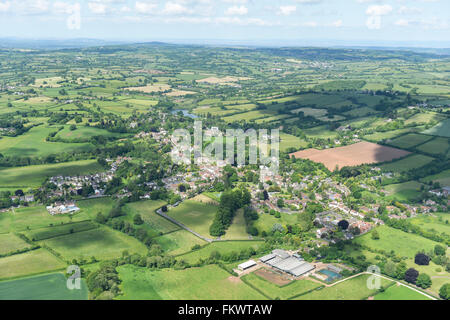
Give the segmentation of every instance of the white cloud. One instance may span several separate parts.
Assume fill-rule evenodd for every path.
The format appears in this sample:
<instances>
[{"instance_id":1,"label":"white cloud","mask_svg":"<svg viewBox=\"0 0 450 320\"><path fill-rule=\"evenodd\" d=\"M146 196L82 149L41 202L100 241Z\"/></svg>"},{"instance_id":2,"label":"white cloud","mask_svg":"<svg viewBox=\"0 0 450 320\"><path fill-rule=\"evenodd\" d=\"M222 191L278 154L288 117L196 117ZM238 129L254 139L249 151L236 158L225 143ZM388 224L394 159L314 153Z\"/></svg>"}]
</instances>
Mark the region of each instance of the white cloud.
<instances>
[{"instance_id":1,"label":"white cloud","mask_svg":"<svg viewBox=\"0 0 450 320\"><path fill-rule=\"evenodd\" d=\"M366 26L370 29L372 30L376 30L381 29L382 21L381 22L381 17L390 13L394 10L393 9L391 5L372 5L367 8L366 13L368 17L366 22Z\"/></svg>"},{"instance_id":2,"label":"white cloud","mask_svg":"<svg viewBox=\"0 0 450 320\"><path fill-rule=\"evenodd\" d=\"M162 12L163 14L172 15L177 15L181 14L192 13L192 11L187 8L179 3L173 2L167 2Z\"/></svg>"},{"instance_id":3,"label":"white cloud","mask_svg":"<svg viewBox=\"0 0 450 320\"><path fill-rule=\"evenodd\" d=\"M248 11L247 7L243 6L232 6L227 9L225 13L227 15L245 15L249 12Z\"/></svg>"},{"instance_id":4,"label":"white cloud","mask_svg":"<svg viewBox=\"0 0 450 320\"><path fill-rule=\"evenodd\" d=\"M295 12L297 9L297 7L295 6L289 5L291 6L280 6L278 13L280 15L288 16Z\"/></svg>"},{"instance_id":5,"label":"white cloud","mask_svg":"<svg viewBox=\"0 0 450 320\"><path fill-rule=\"evenodd\" d=\"M391 5L370 5L366 11L366 14L370 16L379 16L386 15L392 12L393 9Z\"/></svg>"},{"instance_id":6,"label":"white cloud","mask_svg":"<svg viewBox=\"0 0 450 320\"><path fill-rule=\"evenodd\" d=\"M144 2L137 1L135 4L136 11L141 14L147 14L154 13L154 10L157 6L158 5L154 3Z\"/></svg>"},{"instance_id":7,"label":"white cloud","mask_svg":"<svg viewBox=\"0 0 450 320\"><path fill-rule=\"evenodd\" d=\"M0 12L6 12L10 9L11 5L12 4L8 1L6 2L0 2Z\"/></svg>"},{"instance_id":8,"label":"white cloud","mask_svg":"<svg viewBox=\"0 0 450 320\"><path fill-rule=\"evenodd\" d=\"M88 5L89 8L92 13L97 14L105 14L107 11L107 5L103 3L97 2L89 2Z\"/></svg>"}]
</instances>

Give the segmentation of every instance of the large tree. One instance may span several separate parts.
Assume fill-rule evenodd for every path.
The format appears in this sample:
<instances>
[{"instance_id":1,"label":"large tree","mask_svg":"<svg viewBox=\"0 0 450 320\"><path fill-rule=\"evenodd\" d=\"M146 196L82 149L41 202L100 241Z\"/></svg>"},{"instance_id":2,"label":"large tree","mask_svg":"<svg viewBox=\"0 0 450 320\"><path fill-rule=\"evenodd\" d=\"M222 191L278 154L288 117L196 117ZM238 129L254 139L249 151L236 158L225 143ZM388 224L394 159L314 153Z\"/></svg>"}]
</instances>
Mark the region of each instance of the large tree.
<instances>
[{"instance_id":1,"label":"large tree","mask_svg":"<svg viewBox=\"0 0 450 320\"><path fill-rule=\"evenodd\" d=\"M407 270L405 274L405 279L407 282L415 284L419 275L419 272L413 268L411 268Z\"/></svg>"},{"instance_id":2,"label":"large tree","mask_svg":"<svg viewBox=\"0 0 450 320\"><path fill-rule=\"evenodd\" d=\"M415 263L418 265L429 265L430 258L427 255L423 253L417 253L415 257Z\"/></svg>"},{"instance_id":3,"label":"large tree","mask_svg":"<svg viewBox=\"0 0 450 320\"><path fill-rule=\"evenodd\" d=\"M447 300L450 300L450 283L446 283L440 288L439 293L440 297Z\"/></svg>"},{"instance_id":4,"label":"large tree","mask_svg":"<svg viewBox=\"0 0 450 320\"><path fill-rule=\"evenodd\" d=\"M432 280L431 280L430 276L424 273L421 273L418 277L416 283L418 286L424 289L425 289L429 288L432 284Z\"/></svg>"}]
</instances>

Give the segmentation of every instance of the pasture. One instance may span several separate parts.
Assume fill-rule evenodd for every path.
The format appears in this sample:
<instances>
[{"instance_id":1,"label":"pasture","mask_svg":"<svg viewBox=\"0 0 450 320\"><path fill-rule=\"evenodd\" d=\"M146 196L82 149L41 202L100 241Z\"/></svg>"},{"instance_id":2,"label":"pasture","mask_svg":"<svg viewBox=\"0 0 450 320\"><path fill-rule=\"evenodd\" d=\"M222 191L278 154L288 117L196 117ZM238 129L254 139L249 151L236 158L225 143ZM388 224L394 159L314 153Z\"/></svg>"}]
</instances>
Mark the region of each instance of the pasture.
<instances>
[{"instance_id":1,"label":"pasture","mask_svg":"<svg viewBox=\"0 0 450 320\"><path fill-rule=\"evenodd\" d=\"M383 292L379 293L374 296L374 300L431 300L431 299L415 291L404 286L398 285L392 285Z\"/></svg>"},{"instance_id":2,"label":"pasture","mask_svg":"<svg viewBox=\"0 0 450 320\"><path fill-rule=\"evenodd\" d=\"M414 181L409 181L404 183L398 184L389 185L384 187L385 190L388 191L388 199L394 199L398 201L411 201L417 198L421 194L420 188L422 185L421 183Z\"/></svg>"},{"instance_id":3,"label":"pasture","mask_svg":"<svg viewBox=\"0 0 450 320\"><path fill-rule=\"evenodd\" d=\"M60 254L67 261L86 259L90 259L93 255L97 260L106 260L121 257L123 251L126 250L131 254L135 253L144 254L148 251L145 245L140 242L136 239L128 236L120 232L104 227L92 230L84 231L40 241L44 244Z\"/></svg>"},{"instance_id":4,"label":"pasture","mask_svg":"<svg viewBox=\"0 0 450 320\"><path fill-rule=\"evenodd\" d=\"M153 271L145 268L141 268L130 265L126 265L118 267L119 276L122 281L120 288L124 294L116 298L120 300L178 300L182 299L193 300L265 300L265 297L244 283L239 279L233 277L227 272L215 265L209 265L204 267L181 270L166 269Z\"/></svg>"},{"instance_id":5,"label":"pasture","mask_svg":"<svg viewBox=\"0 0 450 320\"><path fill-rule=\"evenodd\" d=\"M406 157L403 159L382 165L380 168L387 171L400 172L408 171L414 169L422 167L434 160L434 158L419 154L413 154L413 155Z\"/></svg>"},{"instance_id":6,"label":"pasture","mask_svg":"<svg viewBox=\"0 0 450 320\"><path fill-rule=\"evenodd\" d=\"M406 156L409 152L402 150L366 142L359 142L359 143L347 146L323 150L309 149L290 154L298 158L307 159L324 164L330 171L335 170L336 167L341 168L348 166L355 166L363 164L370 164L389 161Z\"/></svg>"},{"instance_id":7,"label":"pasture","mask_svg":"<svg viewBox=\"0 0 450 320\"><path fill-rule=\"evenodd\" d=\"M29 244L19 237L14 234L0 234L0 256L3 255L25 249L32 247Z\"/></svg>"},{"instance_id":8,"label":"pasture","mask_svg":"<svg viewBox=\"0 0 450 320\"><path fill-rule=\"evenodd\" d=\"M435 155L447 155L448 152L450 148L450 139L448 138L447 138L438 137L428 142L417 147L417 150L421 151L428 154Z\"/></svg>"},{"instance_id":9,"label":"pasture","mask_svg":"<svg viewBox=\"0 0 450 320\"><path fill-rule=\"evenodd\" d=\"M93 145L86 143L73 143L53 142L49 142L45 140L50 133L58 130L54 128L41 125L32 128L27 132L21 135L14 137L2 137L0 140L0 152L5 156L44 156L52 154L65 153L63 152L87 151L92 149Z\"/></svg>"},{"instance_id":10,"label":"pasture","mask_svg":"<svg viewBox=\"0 0 450 320\"><path fill-rule=\"evenodd\" d=\"M404 257L413 258L416 253L421 250L429 251L434 249L434 246L439 243L422 237L421 236L409 233L383 225L374 229L378 232L380 239L376 240L372 239L370 232L360 237L356 237L355 242L373 249L380 250L384 250L389 253L392 249L397 255Z\"/></svg>"},{"instance_id":11,"label":"pasture","mask_svg":"<svg viewBox=\"0 0 450 320\"><path fill-rule=\"evenodd\" d=\"M423 181L421 182L427 183L431 181L440 183L443 186L450 186L450 169L448 169L437 174L428 176L420 180Z\"/></svg>"},{"instance_id":12,"label":"pasture","mask_svg":"<svg viewBox=\"0 0 450 320\"><path fill-rule=\"evenodd\" d=\"M408 149L424 143L432 139L432 137L424 135L416 134L412 133L400 137L393 140L389 142L389 144L395 147Z\"/></svg>"},{"instance_id":13,"label":"pasture","mask_svg":"<svg viewBox=\"0 0 450 320\"><path fill-rule=\"evenodd\" d=\"M67 280L62 273L54 273L50 274L30 277L20 279L0 282L0 300L88 300L88 289L84 280L81 281L81 289L71 290L67 289Z\"/></svg>"},{"instance_id":14,"label":"pasture","mask_svg":"<svg viewBox=\"0 0 450 320\"><path fill-rule=\"evenodd\" d=\"M130 221L136 214L140 214L146 225L157 235L169 233L180 229L180 227L160 216L155 212L158 209L167 204L165 201L158 200L156 201L149 200L147 201L143 201L126 204L124 210L130 218Z\"/></svg>"},{"instance_id":15,"label":"pasture","mask_svg":"<svg viewBox=\"0 0 450 320\"><path fill-rule=\"evenodd\" d=\"M52 271L63 269L67 266L65 263L44 249L35 250L2 258L0 258L0 279L3 279L19 277L27 275L36 274Z\"/></svg>"},{"instance_id":16,"label":"pasture","mask_svg":"<svg viewBox=\"0 0 450 320\"><path fill-rule=\"evenodd\" d=\"M23 167L4 168L0 169L0 187L22 187L24 188L28 187L32 188L41 186L45 179L52 176L63 175L81 175L100 172L104 170L95 160L84 160L80 161L53 164L35 165Z\"/></svg>"},{"instance_id":17,"label":"pasture","mask_svg":"<svg viewBox=\"0 0 450 320\"><path fill-rule=\"evenodd\" d=\"M178 255L186 253L190 251L194 245L205 245L207 242L199 238L189 232L185 230L179 230L174 232L173 232L154 238L154 241L161 246L162 249L167 253L171 255Z\"/></svg>"},{"instance_id":18,"label":"pasture","mask_svg":"<svg viewBox=\"0 0 450 320\"><path fill-rule=\"evenodd\" d=\"M423 133L425 134L450 138L450 119L448 119L441 122L441 123L430 129L424 131Z\"/></svg>"},{"instance_id":19,"label":"pasture","mask_svg":"<svg viewBox=\"0 0 450 320\"><path fill-rule=\"evenodd\" d=\"M363 275L358 276L339 283L330 287L327 287L313 291L295 298L295 300L365 300L377 293L377 289L369 289L367 285L367 281L370 275L363 274ZM386 287L394 282L381 278L381 285Z\"/></svg>"},{"instance_id":20,"label":"pasture","mask_svg":"<svg viewBox=\"0 0 450 320\"><path fill-rule=\"evenodd\" d=\"M171 217L205 237L209 238L210 236L209 229L215 216L218 207L213 205L198 202L196 201L189 200L185 201L177 207L170 210L167 214Z\"/></svg>"}]
</instances>

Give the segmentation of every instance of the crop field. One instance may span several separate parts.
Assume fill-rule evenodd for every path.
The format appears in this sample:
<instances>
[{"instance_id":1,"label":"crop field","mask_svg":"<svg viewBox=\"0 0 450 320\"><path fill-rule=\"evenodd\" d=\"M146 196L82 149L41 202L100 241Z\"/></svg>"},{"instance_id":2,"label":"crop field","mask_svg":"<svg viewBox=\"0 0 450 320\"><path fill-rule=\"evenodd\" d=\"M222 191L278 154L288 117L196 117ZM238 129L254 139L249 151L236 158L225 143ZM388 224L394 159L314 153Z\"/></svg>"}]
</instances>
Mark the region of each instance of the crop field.
<instances>
[{"instance_id":1,"label":"crop field","mask_svg":"<svg viewBox=\"0 0 450 320\"><path fill-rule=\"evenodd\" d=\"M44 249L39 249L2 258L0 258L0 279L4 279L28 275L41 273L58 270L65 268L66 264L56 257Z\"/></svg>"},{"instance_id":2,"label":"crop field","mask_svg":"<svg viewBox=\"0 0 450 320\"><path fill-rule=\"evenodd\" d=\"M62 175L81 175L103 171L103 168L94 160L83 160L81 161L40 165L22 167L6 168L0 169L0 187L37 187L41 185L47 177Z\"/></svg>"},{"instance_id":3,"label":"crop field","mask_svg":"<svg viewBox=\"0 0 450 320\"><path fill-rule=\"evenodd\" d=\"M145 245L140 242L136 239L128 236L120 232L104 227L88 231L79 232L42 241L42 243L59 253L62 257L68 261L86 259L90 259L93 255L97 260L111 259L120 257L125 249L131 254L135 253L144 254L148 251Z\"/></svg>"},{"instance_id":4,"label":"crop field","mask_svg":"<svg viewBox=\"0 0 450 320\"><path fill-rule=\"evenodd\" d=\"M4 281L0 282L0 300L88 300L88 289L84 280L81 281L81 290L69 290L66 285L67 280L62 273L55 273L51 274L37 276L8 281Z\"/></svg>"},{"instance_id":5,"label":"crop field","mask_svg":"<svg viewBox=\"0 0 450 320\"><path fill-rule=\"evenodd\" d=\"M154 238L154 241L161 246L164 251L171 255L178 255L186 253L190 251L194 245L205 245L207 242L197 237L189 232L185 230L180 230L173 232Z\"/></svg>"},{"instance_id":6,"label":"crop field","mask_svg":"<svg viewBox=\"0 0 450 320\"><path fill-rule=\"evenodd\" d=\"M94 147L88 143L73 143L51 142L45 141L46 137L52 132L56 131L56 128L46 127L41 125L41 126L34 127L27 132L16 137L2 137L0 140L0 153L6 156L41 156L66 152L81 151L91 150Z\"/></svg>"},{"instance_id":7,"label":"crop field","mask_svg":"<svg viewBox=\"0 0 450 320\"><path fill-rule=\"evenodd\" d=\"M374 296L374 300L430 300L430 299L422 294L419 293L404 286L398 285L392 285L383 292L379 293Z\"/></svg>"},{"instance_id":8,"label":"crop field","mask_svg":"<svg viewBox=\"0 0 450 320\"><path fill-rule=\"evenodd\" d=\"M389 144L395 147L408 149L424 143L432 139L431 138L430 136L429 136L417 134L409 134L402 136L389 142Z\"/></svg>"},{"instance_id":9,"label":"crop field","mask_svg":"<svg viewBox=\"0 0 450 320\"><path fill-rule=\"evenodd\" d=\"M450 119L448 119L441 122L441 123L434 127L423 132L425 134L438 136L450 138Z\"/></svg>"},{"instance_id":10,"label":"crop field","mask_svg":"<svg viewBox=\"0 0 450 320\"><path fill-rule=\"evenodd\" d=\"M287 300L294 297L302 294L309 291L317 288L321 286L321 285L315 282L308 280L295 280L284 286L279 286L264 279L254 273L256 272L245 275L243 278L244 281L252 286L257 288L264 293L264 294L272 299L278 298L283 300Z\"/></svg>"},{"instance_id":11,"label":"crop field","mask_svg":"<svg viewBox=\"0 0 450 320\"><path fill-rule=\"evenodd\" d=\"M295 298L295 300L365 300L377 293L377 289L369 289L367 286L367 282L369 275L364 274L337 284L333 286L320 289L313 291ZM385 279L381 279L381 285L385 287L393 283L393 282Z\"/></svg>"},{"instance_id":12,"label":"crop field","mask_svg":"<svg viewBox=\"0 0 450 320\"><path fill-rule=\"evenodd\" d=\"M430 157L418 154L414 154L410 156L400 160L392 162L392 163L385 164L381 166L381 169L389 171L398 172L402 172L422 167L434 160L432 157Z\"/></svg>"},{"instance_id":13,"label":"crop field","mask_svg":"<svg viewBox=\"0 0 450 320\"><path fill-rule=\"evenodd\" d=\"M218 207L213 205L206 204L187 200L189 201L185 201L177 207L170 210L167 214L171 217L180 222L186 226L197 232L201 235L209 238L210 236L209 229L215 216Z\"/></svg>"},{"instance_id":14,"label":"crop field","mask_svg":"<svg viewBox=\"0 0 450 320\"><path fill-rule=\"evenodd\" d=\"M29 248L30 246L29 244L19 237L14 234L0 234L0 256L6 254Z\"/></svg>"},{"instance_id":15,"label":"crop field","mask_svg":"<svg viewBox=\"0 0 450 320\"><path fill-rule=\"evenodd\" d=\"M342 168L346 166L355 166L363 164L371 164L380 162L384 162L403 157L409 154L409 152L402 150L379 145L367 142L362 142L344 147L323 150L311 149L301 151L291 154L298 158L308 159L316 162L323 163L329 170L333 170L337 167Z\"/></svg>"},{"instance_id":16,"label":"crop field","mask_svg":"<svg viewBox=\"0 0 450 320\"><path fill-rule=\"evenodd\" d=\"M355 242L373 249L382 250L389 252L392 250L398 255L411 258L419 251L422 250L428 251L433 250L437 242L430 240L414 234L402 232L403 231L386 226L381 226L376 228L380 238L379 240L372 239L371 232L355 239Z\"/></svg>"},{"instance_id":17,"label":"crop field","mask_svg":"<svg viewBox=\"0 0 450 320\"><path fill-rule=\"evenodd\" d=\"M230 274L215 265L211 265L199 268L194 268L183 270L166 270L152 271L145 268L140 268L128 265L119 267L118 266L119 276L122 281L121 288L123 295L117 298L121 300L133 300L137 299L152 300L176 300L180 299L195 300L265 300L265 297L238 279L230 276Z\"/></svg>"},{"instance_id":18,"label":"crop field","mask_svg":"<svg viewBox=\"0 0 450 320\"><path fill-rule=\"evenodd\" d=\"M446 138L438 137L424 144L417 147L417 150L433 155L447 155L450 148L450 139L448 138Z\"/></svg>"},{"instance_id":19,"label":"crop field","mask_svg":"<svg viewBox=\"0 0 450 320\"><path fill-rule=\"evenodd\" d=\"M241 121L243 120L247 122L251 122L253 120L259 119L267 117L276 116L275 112L271 111L263 110L264 111L258 110L254 110L256 111L251 111L243 113L241 113L226 117L223 118L223 120L229 123Z\"/></svg>"},{"instance_id":20,"label":"crop field","mask_svg":"<svg viewBox=\"0 0 450 320\"><path fill-rule=\"evenodd\" d=\"M193 251L183 255L179 256L179 259L185 260L186 262L193 263L197 263L201 259L209 258L212 252L218 252L222 255L229 254L233 252L239 253L241 250L245 250L249 248L253 248L255 249L265 244L263 241L224 241L222 242L213 242L198 250Z\"/></svg>"}]
</instances>

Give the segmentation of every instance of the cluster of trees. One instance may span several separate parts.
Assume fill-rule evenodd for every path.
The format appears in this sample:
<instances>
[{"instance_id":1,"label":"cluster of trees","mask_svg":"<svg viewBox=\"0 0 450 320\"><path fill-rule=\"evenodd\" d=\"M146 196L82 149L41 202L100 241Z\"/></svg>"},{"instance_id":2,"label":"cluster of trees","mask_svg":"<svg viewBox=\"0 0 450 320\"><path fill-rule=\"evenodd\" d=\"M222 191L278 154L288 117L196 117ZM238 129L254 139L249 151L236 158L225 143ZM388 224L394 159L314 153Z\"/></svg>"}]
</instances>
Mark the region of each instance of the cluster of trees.
<instances>
[{"instance_id":1,"label":"cluster of trees","mask_svg":"<svg viewBox=\"0 0 450 320\"><path fill-rule=\"evenodd\" d=\"M210 234L215 237L219 237L225 234L226 231L231 224L235 215L237 210L245 206L250 204L251 200L250 192L247 189L243 188L241 189L237 189L225 191L221 195L219 207L214 220L210 228Z\"/></svg>"},{"instance_id":2,"label":"cluster of trees","mask_svg":"<svg viewBox=\"0 0 450 320\"><path fill-rule=\"evenodd\" d=\"M134 225L128 222L116 218L126 215L123 211L123 206L119 205L110 210L107 216L99 212L96 217L96 222L107 225L114 229L122 232L130 236L134 237L143 243L149 248L153 243L152 239L144 228L137 227L143 224L142 216L138 215L133 217L133 221Z\"/></svg>"}]
</instances>

